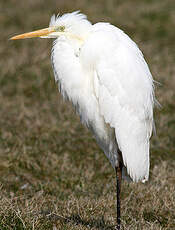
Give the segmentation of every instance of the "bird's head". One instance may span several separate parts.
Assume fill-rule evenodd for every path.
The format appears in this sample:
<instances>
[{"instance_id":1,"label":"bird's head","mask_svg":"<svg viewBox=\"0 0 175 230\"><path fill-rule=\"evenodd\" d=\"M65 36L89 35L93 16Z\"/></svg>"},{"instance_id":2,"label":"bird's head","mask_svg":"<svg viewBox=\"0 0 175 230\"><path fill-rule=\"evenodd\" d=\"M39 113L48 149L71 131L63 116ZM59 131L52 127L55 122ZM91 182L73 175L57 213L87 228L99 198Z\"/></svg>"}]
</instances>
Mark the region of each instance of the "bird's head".
<instances>
[{"instance_id":1,"label":"bird's head","mask_svg":"<svg viewBox=\"0 0 175 230\"><path fill-rule=\"evenodd\" d=\"M70 13L65 14L61 16L57 16L53 15L51 18L50 22L49 27L44 29L38 30L31 32L18 35L11 38L9 39L13 40L31 38L37 37L42 38L57 38L61 36L64 36L70 39L74 39L78 40L82 42L86 38L90 31L91 25L91 23L87 20L86 15L82 14L77 11L76 12Z\"/></svg>"}]
</instances>

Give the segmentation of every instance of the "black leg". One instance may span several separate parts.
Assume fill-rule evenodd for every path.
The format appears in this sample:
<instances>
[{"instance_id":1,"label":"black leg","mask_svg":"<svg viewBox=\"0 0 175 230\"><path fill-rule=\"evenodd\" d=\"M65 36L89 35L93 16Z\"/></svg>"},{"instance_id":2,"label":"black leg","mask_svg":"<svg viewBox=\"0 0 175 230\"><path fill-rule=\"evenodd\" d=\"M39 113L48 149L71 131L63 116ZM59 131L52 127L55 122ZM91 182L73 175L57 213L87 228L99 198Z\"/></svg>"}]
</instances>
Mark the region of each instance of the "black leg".
<instances>
[{"instance_id":1,"label":"black leg","mask_svg":"<svg viewBox=\"0 0 175 230\"><path fill-rule=\"evenodd\" d=\"M121 217L120 206L120 195L121 189L122 173L122 169L123 165L122 161L119 161L118 166L115 167L116 173L116 189L117 205L117 224L116 229L119 230L120 230Z\"/></svg>"}]
</instances>

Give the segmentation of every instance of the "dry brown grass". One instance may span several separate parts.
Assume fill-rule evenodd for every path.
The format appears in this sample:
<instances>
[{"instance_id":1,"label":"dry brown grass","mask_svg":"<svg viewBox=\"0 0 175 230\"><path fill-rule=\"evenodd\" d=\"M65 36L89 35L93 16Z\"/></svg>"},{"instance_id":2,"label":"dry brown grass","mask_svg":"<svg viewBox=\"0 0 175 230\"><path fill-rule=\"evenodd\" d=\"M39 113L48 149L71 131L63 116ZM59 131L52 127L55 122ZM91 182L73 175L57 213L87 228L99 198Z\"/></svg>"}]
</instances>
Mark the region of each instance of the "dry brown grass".
<instances>
[{"instance_id":1,"label":"dry brown grass","mask_svg":"<svg viewBox=\"0 0 175 230\"><path fill-rule=\"evenodd\" d=\"M123 29L137 42L144 53L156 80L163 84L156 87L157 98L163 106L161 110L156 110L157 136L152 137L151 156L151 172L150 181L146 184L132 184L123 183L122 192L122 221L123 229L131 230L163 230L175 230L175 163L174 159L175 153L175 119L174 115L175 107L175 67L174 63L175 37L174 33L175 23L175 7L174 0L131 0L105 1L79 0L71 1L65 0L55 1L34 0L24 1L10 1L0 0L0 19L1 23L0 32L0 51L1 55L0 82L0 118L0 229L4 230L11 229L19 230L24 229L58 229L62 230L105 229L114 230L115 218L115 175L109 163L99 149L91 135L80 123L70 104L63 101L57 91L57 87L54 82L51 68L49 55L51 47L51 41L43 40L29 40L12 42L7 40L11 35L47 26L50 16L58 11L62 13L79 9L88 15L93 22L100 21L109 21Z\"/></svg>"}]
</instances>

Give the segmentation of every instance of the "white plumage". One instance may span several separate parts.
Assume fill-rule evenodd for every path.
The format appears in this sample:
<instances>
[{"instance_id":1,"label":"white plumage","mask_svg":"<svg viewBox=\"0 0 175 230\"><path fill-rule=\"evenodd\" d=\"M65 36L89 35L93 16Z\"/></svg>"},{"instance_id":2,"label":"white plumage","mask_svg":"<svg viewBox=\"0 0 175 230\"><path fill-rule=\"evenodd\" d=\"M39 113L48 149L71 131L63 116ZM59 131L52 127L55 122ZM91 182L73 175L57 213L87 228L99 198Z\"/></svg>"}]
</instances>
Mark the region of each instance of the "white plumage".
<instances>
[{"instance_id":1,"label":"white plumage","mask_svg":"<svg viewBox=\"0 0 175 230\"><path fill-rule=\"evenodd\" d=\"M148 180L149 174L149 140L152 133L153 119L154 93L153 81L152 76L141 52L137 46L123 31L108 23L98 23L93 25L87 20L86 16L77 12L72 12L59 17L52 16L50 23L49 28L44 29L12 37L11 40L35 37L50 38L56 38L52 50L52 62L55 78L59 85L60 90L63 96L72 102L80 116L81 120L93 133L98 143L110 161L116 172L117 190L117 229L120 230L120 194L122 177L134 181L144 181Z\"/></svg>"},{"instance_id":2,"label":"white plumage","mask_svg":"<svg viewBox=\"0 0 175 230\"><path fill-rule=\"evenodd\" d=\"M152 76L140 50L137 46L123 31L108 23L98 23L93 25L87 20L85 15L74 12L75 13L66 14L61 17L52 17L50 26L64 26L66 31L75 35L82 39L76 39L76 37L63 35L58 37L55 41L52 51L52 60L55 79L59 82L59 86L62 94L71 101L80 115L82 122L88 126L93 132L98 143L103 150L113 166L114 167L118 158L118 148L121 150L124 164L130 177L134 181L147 180L149 175L149 140L152 132L153 118L154 91Z\"/></svg>"}]
</instances>

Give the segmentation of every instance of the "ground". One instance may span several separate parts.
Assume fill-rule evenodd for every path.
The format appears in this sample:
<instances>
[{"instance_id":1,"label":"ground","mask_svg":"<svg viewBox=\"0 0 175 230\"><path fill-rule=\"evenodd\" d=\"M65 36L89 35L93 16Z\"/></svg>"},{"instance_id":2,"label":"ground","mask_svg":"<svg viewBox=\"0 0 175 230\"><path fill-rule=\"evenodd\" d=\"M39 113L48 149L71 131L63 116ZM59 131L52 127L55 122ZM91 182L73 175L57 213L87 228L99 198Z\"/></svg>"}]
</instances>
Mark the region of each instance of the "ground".
<instances>
[{"instance_id":1,"label":"ground","mask_svg":"<svg viewBox=\"0 0 175 230\"><path fill-rule=\"evenodd\" d=\"M0 229L5 230L13 229L18 230L26 229L41 230L84 230L88 229L101 230L113 230L116 221L115 198L115 174L107 159L97 145L90 132L82 126L70 103L64 102L58 92L53 76L50 60L51 40L37 39L18 41L9 41L8 38L16 34L47 27L50 17L54 13L70 12L79 9L94 23L100 21L108 21L122 29L138 44L145 56L155 80L161 83L155 84L156 96L162 107L155 109L156 134L151 138L151 160L150 181L144 184L140 183L136 184L124 182L122 186L122 229L133 230L171 230L175 229L175 124L175 92L174 88L175 82L175 35L174 31L175 25L175 5L174 0L115 0L78 0L72 1L64 0L55 0L47 1L41 0L19 1L12 1L0 0L0 51L1 55L0 82L0 219Z\"/></svg>"}]
</instances>

